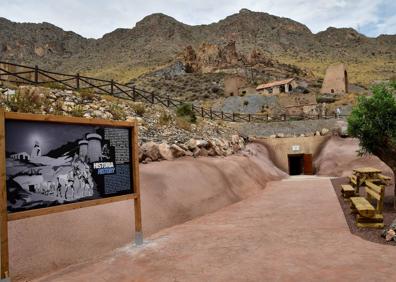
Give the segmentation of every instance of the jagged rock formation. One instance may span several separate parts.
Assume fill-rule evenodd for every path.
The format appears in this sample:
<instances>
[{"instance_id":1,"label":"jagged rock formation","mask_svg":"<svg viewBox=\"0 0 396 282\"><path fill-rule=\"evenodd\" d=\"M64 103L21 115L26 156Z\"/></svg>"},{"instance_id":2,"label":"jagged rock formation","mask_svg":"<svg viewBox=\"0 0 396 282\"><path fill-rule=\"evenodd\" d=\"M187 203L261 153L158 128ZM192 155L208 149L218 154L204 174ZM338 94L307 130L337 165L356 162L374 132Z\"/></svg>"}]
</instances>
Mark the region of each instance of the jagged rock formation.
<instances>
[{"instance_id":1,"label":"jagged rock formation","mask_svg":"<svg viewBox=\"0 0 396 282\"><path fill-rule=\"evenodd\" d=\"M99 76L119 74L120 70L129 78L157 66L167 64L173 60L182 49L189 45L196 50L206 41L208 45L204 48L210 53L201 54L203 60L218 55L219 50L211 44L222 46L234 40L236 49L253 61L258 54L303 66L309 61L307 65L316 71L322 70L321 65L325 68L328 62L339 61L356 66L363 64L369 68L366 72L361 68L354 70L355 73L365 75L372 79L383 75L385 79L395 70L396 46L396 35L382 35L376 38L369 38L351 29L330 28L315 35L304 25L290 19L273 16L266 13L254 12L245 9L218 22L207 25L189 26L163 14L154 14L146 17L130 29L117 29L97 40L84 38L72 32L66 32L48 23L38 24L24 24L14 23L5 19L0 19L0 59L33 64L65 71L76 71L94 73ZM222 55L233 60L233 45L224 49ZM255 54L249 54L255 49ZM198 50L196 56L200 56Z\"/></svg>"}]
</instances>

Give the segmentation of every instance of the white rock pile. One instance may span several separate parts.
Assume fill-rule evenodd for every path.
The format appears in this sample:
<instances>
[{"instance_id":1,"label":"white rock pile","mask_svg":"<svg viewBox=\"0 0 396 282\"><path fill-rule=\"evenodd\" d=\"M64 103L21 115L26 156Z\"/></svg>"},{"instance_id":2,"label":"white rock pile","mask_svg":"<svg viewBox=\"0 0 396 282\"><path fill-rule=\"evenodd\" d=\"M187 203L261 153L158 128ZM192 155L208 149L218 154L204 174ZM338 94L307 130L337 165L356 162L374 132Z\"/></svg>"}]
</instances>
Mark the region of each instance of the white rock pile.
<instances>
[{"instance_id":1,"label":"white rock pile","mask_svg":"<svg viewBox=\"0 0 396 282\"><path fill-rule=\"evenodd\" d=\"M148 163L154 161L167 160L171 160L182 157L189 156L193 157L222 156L228 156L236 153L245 147L245 142L243 138L238 135L232 135L230 141L223 138L211 138L207 140L190 138L186 143L172 144L170 145L164 142L159 144L151 141L142 144L139 149L139 161L143 163Z\"/></svg>"}]
</instances>

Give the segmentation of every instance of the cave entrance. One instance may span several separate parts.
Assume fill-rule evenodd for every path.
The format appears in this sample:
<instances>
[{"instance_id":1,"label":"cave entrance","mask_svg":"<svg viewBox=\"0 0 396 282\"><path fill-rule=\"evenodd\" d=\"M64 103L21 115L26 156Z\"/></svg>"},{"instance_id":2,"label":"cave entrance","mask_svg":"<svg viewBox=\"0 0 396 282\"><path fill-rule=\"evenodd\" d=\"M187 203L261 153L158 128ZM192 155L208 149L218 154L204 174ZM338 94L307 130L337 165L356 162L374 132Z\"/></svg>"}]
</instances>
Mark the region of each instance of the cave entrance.
<instances>
[{"instance_id":1,"label":"cave entrance","mask_svg":"<svg viewBox=\"0 0 396 282\"><path fill-rule=\"evenodd\" d=\"M313 173L312 154L289 154L288 156L289 172L290 175L312 175Z\"/></svg>"}]
</instances>

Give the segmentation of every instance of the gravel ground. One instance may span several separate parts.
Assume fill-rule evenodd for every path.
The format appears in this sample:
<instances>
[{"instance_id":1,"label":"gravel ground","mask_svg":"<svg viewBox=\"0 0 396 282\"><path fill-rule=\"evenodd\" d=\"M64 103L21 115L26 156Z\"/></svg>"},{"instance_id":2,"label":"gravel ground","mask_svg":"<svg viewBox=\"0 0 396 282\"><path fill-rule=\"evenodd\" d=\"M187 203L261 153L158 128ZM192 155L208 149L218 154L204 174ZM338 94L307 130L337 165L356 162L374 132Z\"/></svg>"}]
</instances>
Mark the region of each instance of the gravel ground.
<instances>
[{"instance_id":1,"label":"gravel ground","mask_svg":"<svg viewBox=\"0 0 396 282\"><path fill-rule=\"evenodd\" d=\"M360 237L366 240L377 243L396 246L396 242L394 241L386 242L384 238L381 237L382 229L366 228L357 228L355 221L355 216L350 213L350 202L345 200L344 199L341 194L341 184L347 184L349 180L345 177L330 180L338 197L341 206L343 211L351 233ZM393 191L392 187L386 187L385 193L384 208L383 214L385 227L388 227L391 223L396 217L396 212L393 208ZM363 191L361 187L361 194Z\"/></svg>"}]
</instances>

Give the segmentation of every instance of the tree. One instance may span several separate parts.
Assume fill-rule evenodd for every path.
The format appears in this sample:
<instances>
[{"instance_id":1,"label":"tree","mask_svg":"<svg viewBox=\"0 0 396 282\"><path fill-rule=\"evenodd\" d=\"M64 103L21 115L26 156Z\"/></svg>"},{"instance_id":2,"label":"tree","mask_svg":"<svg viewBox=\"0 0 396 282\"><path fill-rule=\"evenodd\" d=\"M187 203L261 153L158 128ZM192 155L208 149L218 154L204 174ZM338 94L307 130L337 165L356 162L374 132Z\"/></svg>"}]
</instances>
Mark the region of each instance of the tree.
<instances>
[{"instance_id":1,"label":"tree","mask_svg":"<svg viewBox=\"0 0 396 282\"><path fill-rule=\"evenodd\" d=\"M348 131L350 135L359 139L360 143L360 154L372 154L376 156L391 168L396 177L396 100L395 96L396 92L396 82L390 82L392 83L377 85L373 87L373 95L370 97L359 97L357 105L353 109L351 115L348 119ZM395 187L395 198L394 205L396 209L396 184Z\"/></svg>"}]
</instances>

